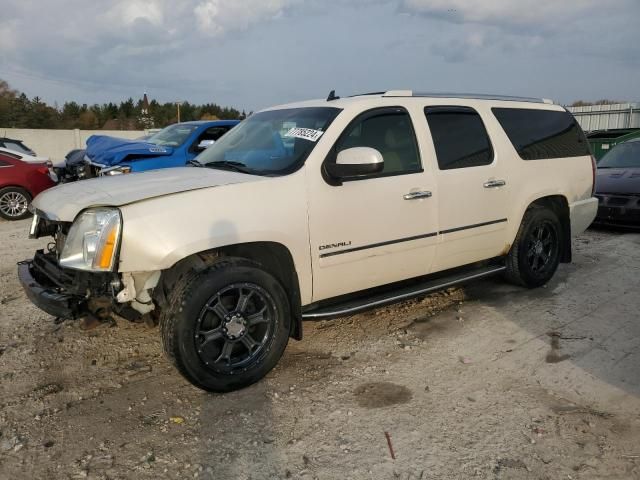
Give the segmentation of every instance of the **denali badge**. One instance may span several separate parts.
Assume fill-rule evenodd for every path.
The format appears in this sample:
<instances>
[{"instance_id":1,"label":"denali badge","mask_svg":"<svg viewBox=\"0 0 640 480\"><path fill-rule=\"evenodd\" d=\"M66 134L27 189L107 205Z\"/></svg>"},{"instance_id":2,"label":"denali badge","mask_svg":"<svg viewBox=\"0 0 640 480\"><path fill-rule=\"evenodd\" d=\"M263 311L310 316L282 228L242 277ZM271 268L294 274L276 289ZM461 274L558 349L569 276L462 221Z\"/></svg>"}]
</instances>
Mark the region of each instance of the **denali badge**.
<instances>
[{"instance_id":1,"label":"denali badge","mask_svg":"<svg viewBox=\"0 0 640 480\"><path fill-rule=\"evenodd\" d=\"M343 241L343 242L328 244L324 245L320 245L319 248L320 251L328 249L342 247L349 246L351 245L351 241Z\"/></svg>"}]
</instances>

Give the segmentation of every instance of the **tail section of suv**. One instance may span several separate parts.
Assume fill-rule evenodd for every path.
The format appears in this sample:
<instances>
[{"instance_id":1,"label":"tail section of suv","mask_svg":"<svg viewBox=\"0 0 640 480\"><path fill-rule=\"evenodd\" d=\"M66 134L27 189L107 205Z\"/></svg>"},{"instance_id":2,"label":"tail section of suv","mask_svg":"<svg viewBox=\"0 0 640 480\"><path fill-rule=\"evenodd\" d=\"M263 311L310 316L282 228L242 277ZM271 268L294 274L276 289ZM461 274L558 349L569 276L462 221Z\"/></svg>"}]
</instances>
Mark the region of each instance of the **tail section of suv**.
<instances>
[{"instance_id":1,"label":"tail section of suv","mask_svg":"<svg viewBox=\"0 0 640 480\"><path fill-rule=\"evenodd\" d=\"M338 99L334 97L280 106L255 113L201 154L194 166L70 184L37 197L31 235L55 237L49 248L19 266L19 277L33 303L53 315L72 318L113 313L129 318L150 314L159 319L164 350L181 374L197 387L212 391L230 391L258 381L277 363L290 337L302 339L302 319L333 317L383 305L483 276L503 273L510 281L533 288L549 282L560 263L571 260L571 236L582 232L596 215L597 201L593 196L593 164L585 137L569 112L551 102L528 98L419 94L403 90Z\"/></svg>"}]
</instances>

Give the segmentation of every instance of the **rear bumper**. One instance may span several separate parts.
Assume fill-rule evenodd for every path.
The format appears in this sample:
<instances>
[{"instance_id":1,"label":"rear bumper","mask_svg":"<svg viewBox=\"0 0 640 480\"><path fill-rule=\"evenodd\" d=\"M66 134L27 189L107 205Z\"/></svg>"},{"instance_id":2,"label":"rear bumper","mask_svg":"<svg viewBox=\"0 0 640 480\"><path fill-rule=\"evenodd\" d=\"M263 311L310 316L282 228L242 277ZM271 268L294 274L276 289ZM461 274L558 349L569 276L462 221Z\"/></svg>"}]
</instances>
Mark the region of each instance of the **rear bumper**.
<instances>
[{"instance_id":1,"label":"rear bumper","mask_svg":"<svg viewBox=\"0 0 640 480\"><path fill-rule=\"evenodd\" d=\"M50 315L61 318L70 319L79 318L85 300L81 297L61 292L55 286L42 284L37 281L32 273L33 265L33 261L25 261L18 264L18 274L19 280L27 296L33 304Z\"/></svg>"},{"instance_id":2,"label":"rear bumper","mask_svg":"<svg viewBox=\"0 0 640 480\"><path fill-rule=\"evenodd\" d=\"M571 232L572 236L578 235L585 231L594 220L598 210L598 199L594 197L590 197L590 198L572 203L569 207L570 209Z\"/></svg>"}]
</instances>

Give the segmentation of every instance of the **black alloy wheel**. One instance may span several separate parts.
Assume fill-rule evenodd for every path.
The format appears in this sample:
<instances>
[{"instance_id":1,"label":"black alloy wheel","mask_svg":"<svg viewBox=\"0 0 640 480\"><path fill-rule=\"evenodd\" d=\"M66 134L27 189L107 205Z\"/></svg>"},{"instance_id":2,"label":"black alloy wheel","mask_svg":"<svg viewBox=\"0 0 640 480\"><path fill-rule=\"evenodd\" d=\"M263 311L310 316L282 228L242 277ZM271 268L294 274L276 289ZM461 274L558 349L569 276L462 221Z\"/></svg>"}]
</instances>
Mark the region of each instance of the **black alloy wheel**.
<instances>
[{"instance_id":1,"label":"black alloy wheel","mask_svg":"<svg viewBox=\"0 0 640 480\"><path fill-rule=\"evenodd\" d=\"M281 283L260 264L251 260L237 257L222 257L204 270L187 272L172 286L166 302L160 313L160 327L164 349L169 359L183 376L196 387L213 392L226 392L246 387L262 379L277 363L286 348L291 330L292 318L289 299Z\"/></svg>"},{"instance_id":2,"label":"black alloy wheel","mask_svg":"<svg viewBox=\"0 0 640 480\"><path fill-rule=\"evenodd\" d=\"M553 210L542 207L532 207L526 211L513 244L506 258L506 276L509 281L530 288L538 287L547 283L553 276L559 264L563 242L563 231L559 219Z\"/></svg>"},{"instance_id":3,"label":"black alloy wheel","mask_svg":"<svg viewBox=\"0 0 640 480\"><path fill-rule=\"evenodd\" d=\"M274 328L273 321L275 309L275 302L269 293L258 285L250 283L236 283L225 287L213 295L202 309L196 323L195 341L199 357L208 368L221 373L232 371L250 364L254 359L258 357L268 341Z\"/></svg>"},{"instance_id":4,"label":"black alloy wheel","mask_svg":"<svg viewBox=\"0 0 640 480\"><path fill-rule=\"evenodd\" d=\"M540 223L532 229L527 240L527 251L526 255L530 270L535 274L543 274L545 269L549 268L551 259L555 256L558 247L557 234L556 229L548 220Z\"/></svg>"}]
</instances>

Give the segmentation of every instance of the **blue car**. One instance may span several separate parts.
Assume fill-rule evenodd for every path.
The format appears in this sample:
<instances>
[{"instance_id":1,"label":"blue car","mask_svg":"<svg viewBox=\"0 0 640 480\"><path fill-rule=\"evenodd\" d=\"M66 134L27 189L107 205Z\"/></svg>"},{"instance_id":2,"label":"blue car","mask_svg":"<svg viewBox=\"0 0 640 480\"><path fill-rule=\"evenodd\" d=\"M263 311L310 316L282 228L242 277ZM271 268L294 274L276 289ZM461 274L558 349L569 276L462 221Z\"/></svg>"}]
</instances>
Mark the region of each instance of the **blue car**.
<instances>
[{"instance_id":1,"label":"blue car","mask_svg":"<svg viewBox=\"0 0 640 480\"><path fill-rule=\"evenodd\" d=\"M66 181L70 181L104 175L115 175L164 168L176 167L185 165L239 123L239 120L196 121L173 124L142 140L131 140L95 134L87 139L86 150L74 150L67 155Z\"/></svg>"}]
</instances>

